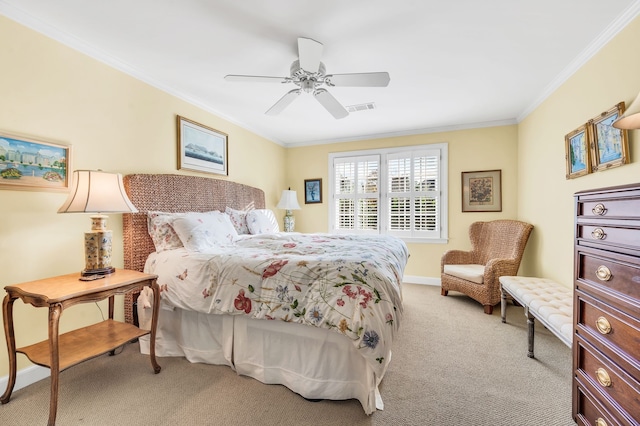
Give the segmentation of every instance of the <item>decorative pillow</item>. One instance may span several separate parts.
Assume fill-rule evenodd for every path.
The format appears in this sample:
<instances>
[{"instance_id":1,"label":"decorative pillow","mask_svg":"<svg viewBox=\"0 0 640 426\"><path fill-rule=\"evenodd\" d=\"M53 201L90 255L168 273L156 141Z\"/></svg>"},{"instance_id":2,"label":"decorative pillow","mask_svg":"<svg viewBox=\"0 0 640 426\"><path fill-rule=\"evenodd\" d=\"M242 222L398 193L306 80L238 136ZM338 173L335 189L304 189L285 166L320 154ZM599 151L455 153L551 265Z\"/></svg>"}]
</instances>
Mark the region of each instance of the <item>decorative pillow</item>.
<instances>
[{"instance_id":1,"label":"decorative pillow","mask_svg":"<svg viewBox=\"0 0 640 426\"><path fill-rule=\"evenodd\" d=\"M246 219L247 211L233 209L229 207L226 207L225 212L229 217L236 230L238 234L248 234L250 233L248 228Z\"/></svg>"},{"instance_id":2,"label":"decorative pillow","mask_svg":"<svg viewBox=\"0 0 640 426\"><path fill-rule=\"evenodd\" d=\"M210 212L197 214L193 213L187 216L175 218L173 222L173 228L187 250L195 252L208 252L232 243L238 235L227 214L219 212Z\"/></svg>"},{"instance_id":3,"label":"decorative pillow","mask_svg":"<svg viewBox=\"0 0 640 426\"><path fill-rule=\"evenodd\" d=\"M247 212L246 218L248 230L252 234L275 233L280 232L278 223L273 212L268 209L255 209Z\"/></svg>"},{"instance_id":4,"label":"decorative pillow","mask_svg":"<svg viewBox=\"0 0 640 426\"><path fill-rule=\"evenodd\" d=\"M148 219L148 231L152 239L157 252L183 247L183 244L173 228L172 223L175 218L187 215L187 213L171 213L156 211L150 211L147 213Z\"/></svg>"}]
</instances>

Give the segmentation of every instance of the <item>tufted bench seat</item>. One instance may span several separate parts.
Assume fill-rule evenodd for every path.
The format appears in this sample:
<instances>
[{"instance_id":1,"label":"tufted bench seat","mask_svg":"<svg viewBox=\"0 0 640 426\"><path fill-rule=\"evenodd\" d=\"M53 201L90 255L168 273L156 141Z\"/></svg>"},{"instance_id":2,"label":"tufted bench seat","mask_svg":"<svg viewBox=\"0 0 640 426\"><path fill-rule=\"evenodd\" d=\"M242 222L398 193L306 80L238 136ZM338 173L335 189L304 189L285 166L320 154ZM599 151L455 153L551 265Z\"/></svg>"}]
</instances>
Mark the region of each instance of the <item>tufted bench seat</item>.
<instances>
[{"instance_id":1,"label":"tufted bench seat","mask_svg":"<svg viewBox=\"0 0 640 426\"><path fill-rule=\"evenodd\" d=\"M506 303L508 294L518 303L523 306L528 325L528 357L534 358L534 322L537 318L544 326L561 340L568 347L572 347L573 331L573 294L571 290L549 279L532 277L508 276L503 276L499 278L501 286L501 312L502 322L506 324Z\"/></svg>"}]
</instances>

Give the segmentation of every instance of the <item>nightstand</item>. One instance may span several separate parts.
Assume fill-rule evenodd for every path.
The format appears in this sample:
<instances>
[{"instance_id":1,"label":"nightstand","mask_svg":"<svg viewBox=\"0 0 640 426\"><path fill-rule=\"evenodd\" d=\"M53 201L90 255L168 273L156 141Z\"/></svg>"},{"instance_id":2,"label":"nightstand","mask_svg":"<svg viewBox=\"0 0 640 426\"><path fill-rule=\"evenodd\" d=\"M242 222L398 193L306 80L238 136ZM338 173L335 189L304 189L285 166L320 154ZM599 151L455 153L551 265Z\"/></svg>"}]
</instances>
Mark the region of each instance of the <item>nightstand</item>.
<instances>
[{"instance_id":1,"label":"nightstand","mask_svg":"<svg viewBox=\"0 0 640 426\"><path fill-rule=\"evenodd\" d=\"M114 273L92 281L80 281L81 273L76 273L8 286L4 287L7 293L3 302L4 326L9 358L9 378L6 391L0 398L0 402L4 404L8 403L16 380L17 366L17 352L23 353L35 364L49 368L51 372L51 393L48 425L54 425L57 411L59 376L60 372L81 362L109 352L113 355L116 348L139 337L150 333L150 359L155 374L159 373L161 369L156 360L155 353L155 342L160 293L156 280L157 276L130 270L119 269ZM48 340L16 349L13 318L13 303L17 298L36 307L45 307L49 308L48 323ZM114 296L127 293L142 286L150 286L154 294L153 316L151 330L142 330L132 325L114 320ZM109 311L107 320L59 335L59 320L64 309L75 304L101 301L109 297Z\"/></svg>"}]
</instances>

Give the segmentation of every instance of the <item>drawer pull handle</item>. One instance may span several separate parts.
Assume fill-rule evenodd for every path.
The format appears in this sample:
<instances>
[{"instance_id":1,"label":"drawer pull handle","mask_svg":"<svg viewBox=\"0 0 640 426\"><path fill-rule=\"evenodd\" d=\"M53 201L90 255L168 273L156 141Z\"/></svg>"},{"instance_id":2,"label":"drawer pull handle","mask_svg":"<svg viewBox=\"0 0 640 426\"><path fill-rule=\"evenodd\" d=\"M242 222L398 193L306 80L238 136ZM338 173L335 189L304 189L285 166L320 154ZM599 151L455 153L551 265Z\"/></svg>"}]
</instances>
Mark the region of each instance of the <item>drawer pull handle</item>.
<instances>
[{"instance_id":1,"label":"drawer pull handle","mask_svg":"<svg viewBox=\"0 0 640 426\"><path fill-rule=\"evenodd\" d=\"M608 334L611 332L612 328L610 323L605 317L601 316L597 319L596 323L596 327L599 332L604 335Z\"/></svg>"},{"instance_id":2,"label":"drawer pull handle","mask_svg":"<svg viewBox=\"0 0 640 426\"><path fill-rule=\"evenodd\" d=\"M603 368L598 368L596 371L596 377L599 383L604 387L610 387L612 383L609 375L605 369Z\"/></svg>"},{"instance_id":3,"label":"drawer pull handle","mask_svg":"<svg viewBox=\"0 0 640 426\"><path fill-rule=\"evenodd\" d=\"M599 203L597 204L596 204L592 210L592 212L594 215L598 215L602 216L602 215L606 214L607 210L604 205L605 204Z\"/></svg>"},{"instance_id":4,"label":"drawer pull handle","mask_svg":"<svg viewBox=\"0 0 640 426\"><path fill-rule=\"evenodd\" d=\"M597 278L602 281L608 281L612 278L612 274L609 268L604 265L602 265L597 268L596 273Z\"/></svg>"},{"instance_id":5,"label":"drawer pull handle","mask_svg":"<svg viewBox=\"0 0 640 426\"><path fill-rule=\"evenodd\" d=\"M607 422L603 419L601 418L597 418L595 422L595 425L598 426L608 426Z\"/></svg>"},{"instance_id":6,"label":"drawer pull handle","mask_svg":"<svg viewBox=\"0 0 640 426\"><path fill-rule=\"evenodd\" d=\"M602 228L597 228L593 230L591 234L594 239L602 240L603 239L607 236Z\"/></svg>"}]
</instances>

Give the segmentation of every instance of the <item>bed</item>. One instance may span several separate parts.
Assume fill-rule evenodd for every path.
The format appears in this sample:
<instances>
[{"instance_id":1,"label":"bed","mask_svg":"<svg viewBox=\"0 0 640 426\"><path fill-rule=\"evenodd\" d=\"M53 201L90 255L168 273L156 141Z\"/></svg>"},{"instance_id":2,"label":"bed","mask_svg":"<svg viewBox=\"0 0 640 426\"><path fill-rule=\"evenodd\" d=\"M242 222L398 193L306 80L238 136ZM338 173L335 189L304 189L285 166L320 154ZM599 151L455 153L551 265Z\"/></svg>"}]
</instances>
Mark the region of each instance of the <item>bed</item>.
<instances>
[{"instance_id":1,"label":"bed","mask_svg":"<svg viewBox=\"0 0 640 426\"><path fill-rule=\"evenodd\" d=\"M367 415L384 406L378 388L390 362L393 340L402 319L401 280L408 256L406 245L397 239L382 236L368 237L323 234L269 233L233 236L228 243L194 253L191 244L158 252L149 233L147 222L150 212L185 213L209 221L209 212L231 209L239 211L262 211L265 206L264 192L257 188L220 179L168 174L135 174L124 177L125 189L139 213L123 214L124 268L155 273L163 290L156 343L156 356L182 356L190 361L230 366L239 374L249 376L267 384L282 384L307 399L358 399ZM136 322L136 311L143 308L145 294L125 296L125 321ZM149 353L148 337L140 340L140 351ZM171 222L177 230L190 221L181 219Z\"/></svg>"}]
</instances>

